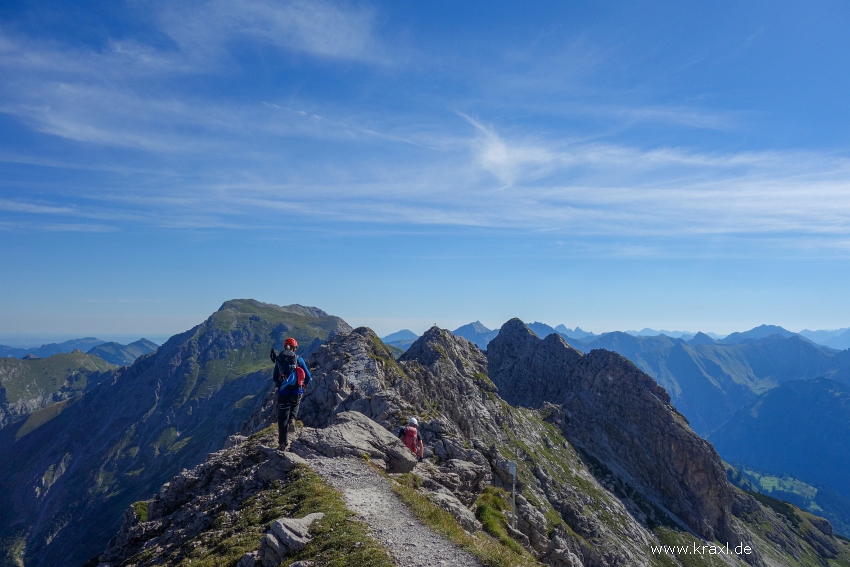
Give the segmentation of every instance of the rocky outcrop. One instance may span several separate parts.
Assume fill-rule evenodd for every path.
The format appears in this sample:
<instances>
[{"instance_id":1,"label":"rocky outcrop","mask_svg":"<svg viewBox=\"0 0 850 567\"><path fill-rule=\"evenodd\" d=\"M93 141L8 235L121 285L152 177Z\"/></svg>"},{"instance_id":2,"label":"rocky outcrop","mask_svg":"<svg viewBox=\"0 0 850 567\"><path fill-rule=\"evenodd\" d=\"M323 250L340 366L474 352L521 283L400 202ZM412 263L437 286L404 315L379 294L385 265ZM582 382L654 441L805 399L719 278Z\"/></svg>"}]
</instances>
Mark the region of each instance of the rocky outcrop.
<instances>
[{"instance_id":1,"label":"rocky outcrop","mask_svg":"<svg viewBox=\"0 0 850 567\"><path fill-rule=\"evenodd\" d=\"M150 550L148 555L166 557L182 549L186 543L196 539L203 532L212 527L218 513L224 511L236 512L243 501L269 486L272 479L260 473L260 467L268 462L273 451L264 451L258 445L243 445L210 455L204 463L190 470L185 470L161 487L158 493L150 500L128 508L120 531L109 543L100 558L100 567L109 567L123 563L145 550Z\"/></svg>"},{"instance_id":2,"label":"rocky outcrop","mask_svg":"<svg viewBox=\"0 0 850 567\"><path fill-rule=\"evenodd\" d=\"M309 533L310 526L315 521L324 517L324 513L316 512L298 519L290 518L280 518L272 522L267 534L261 541L257 554L259 562L265 567L279 567L285 558L304 549L312 538Z\"/></svg>"},{"instance_id":3,"label":"rocky outcrop","mask_svg":"<svg viewBox=\"0 0 850 567\"><path fill-rule=\"evenodd\" d=\"M302 457L318 454L328 457L341 457L348 456L368 458L389 472L404 473L412 471L417 461L413 454L401 441L368 417L358 412L344 412L335 415L331 424L327 428L321 429L305 428L293 443L291 450Z\"/></svg>"},{"instance_id":4,"label":"rocky outcrop","mask_svg":"<svg viewBox=\"0 0 850 567\"><path fill-rule=\"evenodd\" d=\"M276 495L291 481L290 475L297 466L306 467L305 461L293 453L284 452L262 445L274 440L272 434L263 437L246 440L229 448L209 455L204 463L181 473L163 485L153 499L136 503L125 512L123 525L99 558L99 567L166 565L186 564L200 556L193 551L210 548L212 556L222 558L228 550L225 541L247 544L249 549L237 562L244 567L278 567L285 558L302 551L312 539L310 531L312 524L326 516L323 512L308 513L299 517L282 516L253 525L251 532L239 531L246 521L280 509L275 503ZM220 546L221 552L213 551Z\"/></svg>"},{"instance_id":5,"label":"rocky outcrop","mask_svg":"<svg viewBox=\"0 0 850 567\"><path fill-rule=\"evenodd\" d=\"M742 540L731 527L731 508L734 489L727 481L721 459L710 444L692 431L683 416L671 405L669 396L654 380L619 354L599 349L583 355L565 343L561 337L553 334L542 340L531 333L520 320L515 319L506 323L487 349L492 379L508 403L538 407L547 401L561 406L562 416L557 421L567 439L607 467L615 475L637 489L657 505L668 510L709 541L716 539L736 544Z\"/></svg>"},{"instance_id":6,"label":"rocky outcrop","mask_svg":"<svg viewBox=\"0 0 850 567\"><path fill-rule=\"evenodd\" d=\"M541 341L519 321L511 321L488 347L487 356L468 341L432 327L397 360L369 329L362 328L330 338L309 360L315 378L303 403L301 416L305 424L325 428L341 415L357 411L395 434L410 415L418 417L428 460L412 470L421 482L419 490L450 512L468 530L479 529L474 516L485 486L510 488L507 460L519 461L518 532L507 531L543 561L553 565L650 565L654 561L647 549L659 540L654 528L660 525L676 530L688 541L697 533L706 541L718 539L758 546L747 521L734 517L734 510L759 510L762 523L781 522L748 496L732 488L713 448L691 431L685 419L671 406L667 393L650 378L617 354L599 350L584 356L553 335ZM242 435L273 423L273 406L269 399L264 411L252 416ZM792 532L775 537L787 544L800 540ZM499 394L530 409L515 409L503 401ZM753 554L745 559L761 565L760 555Z\"/></svg>"}]
</instances>

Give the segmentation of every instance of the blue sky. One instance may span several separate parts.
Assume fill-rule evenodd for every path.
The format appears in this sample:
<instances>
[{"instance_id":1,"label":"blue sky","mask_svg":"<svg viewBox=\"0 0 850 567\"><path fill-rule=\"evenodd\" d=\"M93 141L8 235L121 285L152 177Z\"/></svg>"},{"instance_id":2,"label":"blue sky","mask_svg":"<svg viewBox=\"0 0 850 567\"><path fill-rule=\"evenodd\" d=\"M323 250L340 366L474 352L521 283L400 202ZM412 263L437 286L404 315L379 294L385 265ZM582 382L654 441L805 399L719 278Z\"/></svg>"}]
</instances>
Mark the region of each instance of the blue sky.
<instances>
[{"instance_id":1,"label":"blue sky","mask_svg":"<svg viewBox=\"0 0 850 567\"><path fill-rule=\"evenodd\" d=\"M476 319L493 328L512 316L600 331L648 327L726 333L772 322L793 330L849 326L850 224L850 5L843 2L275 2L258 0L197 2L18 2L6 0L0 11L0 339L81 336L166 336L197 324L229 297L314 305L385 334L407 326L418 333L434 323L451 328Z\"/></svg>"}]
</instances>

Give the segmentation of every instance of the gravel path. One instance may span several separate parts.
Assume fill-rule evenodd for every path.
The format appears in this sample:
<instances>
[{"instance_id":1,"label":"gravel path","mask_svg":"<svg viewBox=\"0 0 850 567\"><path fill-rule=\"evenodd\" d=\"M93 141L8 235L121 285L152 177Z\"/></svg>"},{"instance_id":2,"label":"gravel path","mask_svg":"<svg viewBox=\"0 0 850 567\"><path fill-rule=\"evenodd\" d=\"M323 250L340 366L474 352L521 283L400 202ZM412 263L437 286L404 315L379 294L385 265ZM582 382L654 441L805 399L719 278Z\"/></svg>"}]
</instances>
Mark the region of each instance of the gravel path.
<instances>
[{"instance_id":1,"label":"gravel path","mask_svg":"<svg viewBox=\"0 0 850 567\"><path fill-rule=\"evenodd\" d=\"M397 497L384 479L359 459L343 458L312 457L307 459L309 465L333 486L343 494L347 507L370 526L373 536L390 551L396 564L401 567L424 567L436 565L471 567L481 567L481 563L473 556L423 525Z\"/></svg>"}]
</instances>

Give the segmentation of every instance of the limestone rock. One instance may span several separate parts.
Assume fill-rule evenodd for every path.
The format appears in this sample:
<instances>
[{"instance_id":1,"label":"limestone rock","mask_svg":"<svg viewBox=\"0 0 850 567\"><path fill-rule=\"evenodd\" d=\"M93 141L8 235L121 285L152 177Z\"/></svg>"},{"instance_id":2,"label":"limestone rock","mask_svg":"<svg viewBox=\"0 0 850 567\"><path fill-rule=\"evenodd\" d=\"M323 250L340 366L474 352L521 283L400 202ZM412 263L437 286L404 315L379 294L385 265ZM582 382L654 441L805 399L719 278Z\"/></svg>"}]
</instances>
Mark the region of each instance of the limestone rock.
<instances>
[{"instance_id":1,"label":"limestone rock","mask_svg":"<svg viewBox=\"0 0 850 567\"><path fill-rule=\"evenodd\" d=\"M329 457L349 456L360 457L366 455L373 460L385 463L389 472L411 472L417 461L412 452L396 437L372 420L359 412L343 412L335 416L330 426L324 429L305 428L291 446L294 453L304 456L316 453Z\"/></svg>"},{"instance_id":2,"label":"limestone rock","mask_svg":"<svg viewBox=\"0 0 850 567\"><path fill-rule=\"evenodd\" d=\"M280 543L285 546L290 554L297 552L304 548L311 538L309 535L309 529L312 523L323 518L323 513L317 512L305 516L299 519L287 518L281 518L272 523L271 531L277 538Z\"/></svg>"},{"instance_id":3,"label":"limestone rock","mask_svg":"<svg viewBox=\"0 0 850 567\"><path fill-rule=\"evenodd\" d=\"M553 538L546 554L542 558L544 562L554 567L584 567L584 565L575 553L568 548L566 541L561 538Z\"/></svg>"},{"instance_id":4,"label":"limestone rock","mask_svg":"<svg viewBox=\"0 0 850 567\"><path fill-rule=\"evenodd\" d=\"M286 556L299 552L308 544L311 538L309 531L310 525L315 521L324 517L324 513L312 513L299 519L287 518L281 518L273 522L267 534L262 539L257 553L258 559L264 567L278 567Z\"/></svg>"},{"instance_id":5,"label":"limestone rock","mask_svg":"<svg viewBox=\"0 0 850 567\"><path fill-rule=\"evenodd\" d=\"M451 492L445 488L441 488L428 494L433 502L450 513L466 531L473 533L482 528L481 524L476 518L474 514Z\"/></svg>"},{"instance_id":6,"label":"limestone rock","mask_svg":"<svg viewBox=\"0 0 850 567\"><path fill-rule=\"evenodd\" d=\"M235 567L255 567L258 560L258 552L255 551L244 554Z\"/></svg>"},{"instance_id":7,"label":"limestone rock","mask_svg":"<svg viewBox=\"0 0 850 567\"><path fill-rule=\"evenodd\" d=\"M295 453L282 451L277 449L261 446L257 449L262 452L268 459L259 465L257 473L259 477L266 481L279 480L283 480L292 469L299 464L306 465L306 461Z\"/></svg>"}]
</instances>

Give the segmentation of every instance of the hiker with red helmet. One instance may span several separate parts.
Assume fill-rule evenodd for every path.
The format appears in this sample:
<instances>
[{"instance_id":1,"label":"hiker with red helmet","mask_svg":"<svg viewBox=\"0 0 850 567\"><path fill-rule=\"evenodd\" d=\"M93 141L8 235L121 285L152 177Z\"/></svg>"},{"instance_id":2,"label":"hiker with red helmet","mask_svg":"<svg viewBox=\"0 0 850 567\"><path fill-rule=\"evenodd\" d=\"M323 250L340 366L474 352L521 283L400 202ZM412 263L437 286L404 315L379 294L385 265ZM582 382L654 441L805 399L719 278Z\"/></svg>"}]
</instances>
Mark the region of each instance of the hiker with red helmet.
<instances>
[{"instance_id":1,"label":"hiker with red helmet","mask_svg":"<svg viewBox=\"0 0 850 567\"><path fill-rule=\"evenodd\" d=\"M273 377L277 390L278 410L279 448L287 449L289 442L288 435L295 432L295 424L301 399L304 391L304 387L308 385L312 377L309 369L303 359L296 354L298 344L296 340L290 337L284 341L284 349L277 354L272 347L270 355L271 359L275 364Z\"/></svg>"},{"instance_id":2,"label":"hiker with red helmet","mask_svg":"<svg viewBox=\"0 0 850 567\"><path fill-rule=\"evenodd\" d=\"M421 462L424 456L424 443L418 431L418 420L414 417L410 417L406 426L401 428L398 434L398 436L411 451L417 456L419 461Z\"/></svg>"}]
</instances>

